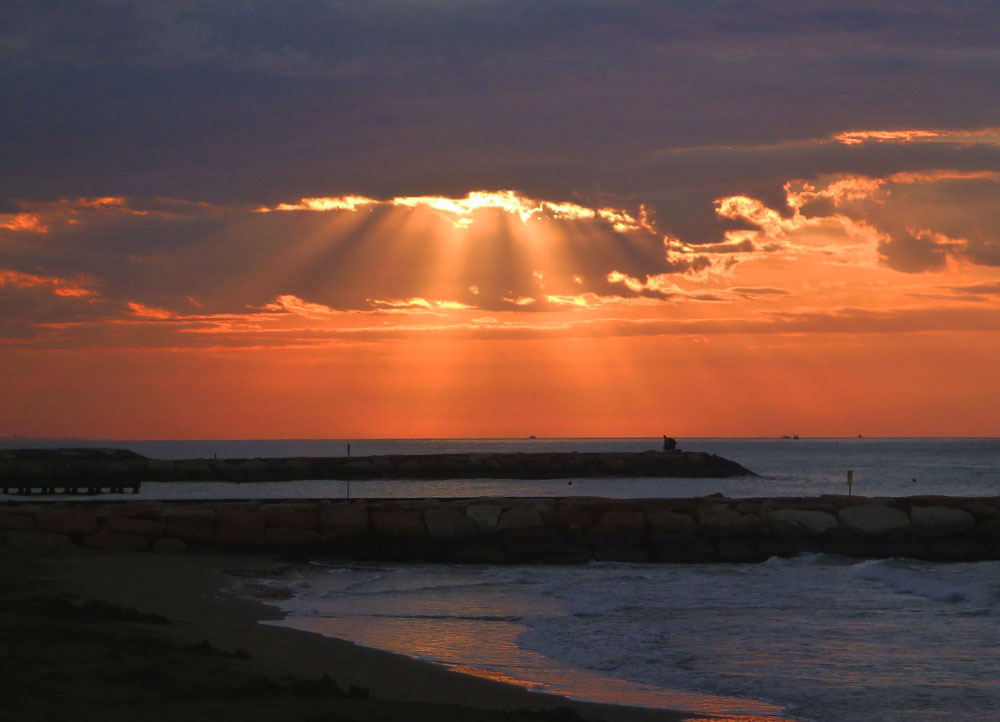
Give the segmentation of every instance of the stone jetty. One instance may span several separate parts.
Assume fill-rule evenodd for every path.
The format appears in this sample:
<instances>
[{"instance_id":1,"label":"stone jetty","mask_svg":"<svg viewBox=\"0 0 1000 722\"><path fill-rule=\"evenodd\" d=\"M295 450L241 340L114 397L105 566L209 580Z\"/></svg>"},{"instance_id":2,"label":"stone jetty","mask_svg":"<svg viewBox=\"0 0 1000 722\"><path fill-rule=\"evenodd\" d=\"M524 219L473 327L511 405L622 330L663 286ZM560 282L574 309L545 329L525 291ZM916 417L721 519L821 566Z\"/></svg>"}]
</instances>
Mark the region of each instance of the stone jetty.
<instances>
[{"instance_id":1,"label":"stone jetty","mask_svg":"<svg viewBox=\"0 0 1000 722\"><path fill-rule=\"evenodd\" d=\"M0 505L0 541L12 547L61 549L84 548L172 553L223 550L338 559L464 563L582 563L591 560L642 562L761 562L771 557L821 552L864 558L902 557L944 561L1000 560L1000 497L936 497L869 498L856 496L736 499L715 495L688 499L617 500L597 498L478 498L474 499L127 502L8 502Z\"/></svg>"},{"instance_id":2,"label":"stone jetty","mask_svg":"<svg viewBox=\"0 0 1000 722\"><path fill-rule=\"evenodd\" d=\"M26 483L33 483L36 488L63 487L69 482L82 487L97 480L105 485L153 481L163 482L180 481L270 482L301 480L437 479L474 479L483 478L544 479L598 477L728 477L752 474L749 470L733 461L711 454L687 451L416 454L400 455L231 459L194 459L168 460L148 458L128 451L112 449L26 449L0 452L0 487L17 489Z\"/></svg>"}]
</instances>

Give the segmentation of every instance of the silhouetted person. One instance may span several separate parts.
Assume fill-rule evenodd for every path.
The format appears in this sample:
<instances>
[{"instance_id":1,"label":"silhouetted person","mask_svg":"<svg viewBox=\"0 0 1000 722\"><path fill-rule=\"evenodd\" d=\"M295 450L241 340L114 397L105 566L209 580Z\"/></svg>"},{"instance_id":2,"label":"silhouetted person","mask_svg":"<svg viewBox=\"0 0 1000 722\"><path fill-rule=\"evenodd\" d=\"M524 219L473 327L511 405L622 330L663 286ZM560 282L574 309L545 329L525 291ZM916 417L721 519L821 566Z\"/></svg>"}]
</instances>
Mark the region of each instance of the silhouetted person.
<instances>
[{"instance_id":1,"label":"silhouetted person","mask_svg":"<svg viewBox=\"0 0 1000 722\"><path fill-rule=\"evenodd\" d=\"M663 451L673 451L677 448L677 444L676 440L663 434Z\"/></svg>"}]
</instances>

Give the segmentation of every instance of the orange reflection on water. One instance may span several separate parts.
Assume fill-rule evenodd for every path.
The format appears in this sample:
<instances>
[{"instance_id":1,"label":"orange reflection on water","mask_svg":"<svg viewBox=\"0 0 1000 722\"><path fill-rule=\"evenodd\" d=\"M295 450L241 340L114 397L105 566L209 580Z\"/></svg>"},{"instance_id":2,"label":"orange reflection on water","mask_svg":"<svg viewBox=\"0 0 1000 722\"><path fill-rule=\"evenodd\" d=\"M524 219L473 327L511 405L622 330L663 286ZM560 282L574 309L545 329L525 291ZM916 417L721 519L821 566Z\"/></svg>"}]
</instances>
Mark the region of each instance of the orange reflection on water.
<instances>
[{"instance_id":1,"label":"orange reflection on water","mask_svg":"<svg viewBox=\"0 0 1000 722\"><path fill-rule=\"evenodd\" d=\"M775 715L785 710L781 706L759 701L667 689L605 676L583 670L561 667L540 655L529 655L551 663L547 665L521 668L533 670L532 679L528 680L514 677L495 670L488 670L462 664L445 665L453 671L516 686L533 691L588 702L612 705L693 712L700 716L685 718L689 722L711 719L715 722L794 722L791 718Z\"/></svg>"},{"instance_id":2,"label":"orange reflection on water","mask_svg":"<svg viewBox=\"0 0 1000 722\"><path fill-rule=\"evenodd\" d=\"M580 701L657 710L676 710L692 715L691 719L730 720L744 722L790 722L789 718L778 717L785 709L781 706L760 701L671 689L630 681L603 673L564 665L542 654L519 646L517 638L525 630L521 624L503 621L483 623L482 617L497 613L497 609L469 599L462 613L472 619L458 619L399 617L399 603L408 610L410 602L392 598L376 601L366 595L359 599L327 597L324 603L324 617L290 616L275 624L337 638L422 660L432 660L452 671L515 686L526 690ZM453 613L452 600L427 605L425 613ZM375 624L359 624L359 618L376 611L379 619ZM360 614L358 604L365 605Z\"/></svg>"},{"instance_id":3,"label":"orange reflection on water","mask_svg":"<svg viewBox=\"0 0 1000 722\"><path fill-rule=\"evenodd\" d=\"M519 679L497 671L476 668L467 665L455 664L450 664L446 667L453 671L463 674L487 679L493 681L525 688L530 690L539 691L546 686L540 684Z\"/></svg>"}]
</instances>

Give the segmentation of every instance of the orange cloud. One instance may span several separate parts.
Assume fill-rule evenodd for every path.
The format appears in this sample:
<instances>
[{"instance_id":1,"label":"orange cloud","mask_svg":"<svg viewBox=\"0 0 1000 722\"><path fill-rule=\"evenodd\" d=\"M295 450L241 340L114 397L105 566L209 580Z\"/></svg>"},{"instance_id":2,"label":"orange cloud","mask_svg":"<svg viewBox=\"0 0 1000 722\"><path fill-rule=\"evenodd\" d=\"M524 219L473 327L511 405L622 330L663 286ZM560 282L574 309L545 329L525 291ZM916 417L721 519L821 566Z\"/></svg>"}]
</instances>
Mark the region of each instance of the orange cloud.
<instances>
[{"instance_id":1,"label":"orange cloud","mask_svg":"<svg viewBox=\"0 0 1000 722\"><path fill-rule=\"evenodd\" d=\"M49 229L42 222L38 215L27 213L19 213L17 214L6 214L0 215L0 228L14 231L44 233Z\"/></svg>"},{"instance_id":2,"label":"orange cloud","mask_svg":"<svg viewBox=\"0 0 1000 722\"><path fill-rule=\"evenodd\" d=\"M511 190L499 191L472 191L465 198L457 199L431 196L419 197L401 197L392 199L389 203L394 206L413 207L421 206L440 212L450 219L457 226L465 226L471 223L473 212L482 209L497 209L518 217L525 223L534 217L550 217L560 219L587 219L595 217L595 211L572 203L537 200L522 196Z\"/></svg>"},{"instance_id":3,"label":"orange cloud","mask_svg":"<svg viewBox=\"0 0 1000 722\"><path fill-rule=\"evenodd\" d=\"M617 271L611 271L605 279L612 284L618 283L622 284L631 291L646 298L646 303L650 303L649 299L674 299L678 297L698 300L718 300L714 296L709 299L704 298L699 299L698 295L684 291L678 284L677 274L658 274L646 275L645 282ZM631 302L626 299L617 299L626 304ZM687 275L686 279L691 280L691 276Z\"/></svg>"},{"instance_id":4,"label":"orange cloud","mask_svg":"<svg viewBox=\"0 0 1000 722\"><path fill-rule=\"evenodd\" d=\"M502 300L515 306L528 306L536 303L536 299L531 297L519 296L505 296Z\"/></svg>"},{"instance_id":5,"label":"orange cloud","mask_svg":"<svg viewBox=\"0 0 1000 722\"><path fill-rule=\"evenodd\" d=\"M263 309L269 311L287 312L292 314L309 318L319 319L328 318L343 313L323 304L308 302L291 294L283 294L270 303L263 305Z\"/></svg>"},{"instance_id":6,"label":"orange cloud","mask_svg":"<svg viewBox=\"0 0 1000 722\"><path fill-rule=\"evenodd\" d=\"M731 219L741 219L749 222L758 227L771 237L779 236L790 230L798 229L808 221L799 215L794 215L790 218L784 218L776 211L768 207L756 199L741 195L727 197L716 200L716 211L719 216Z\"/></svg>"},{"instance_id":7,"label":"orange cloud","mask_svg":"<svg viewBox=\"0 0 1000 722\"><path fill-rule=\"evenodd\" d=\"M1000 217L1000 173L993 171L970 171L947 169L899 172L880 177L845 174L787 181L784 188L791 217L785 217L754 198L734 196L717 200L717 212L724 217L747 221L758 227L756 231L728 231L725 238L737 250L751 250L736 243L750 241L760 250L780 253L786 260L812 258L861 267L879 264L907 274L945 270L958 263L1000 267L1000 238L996 230ZM692 247L671 243L667 246L688 253L716 250L719 243ZM753 254L738 256L723 264L713 257L713 269L728 270L735 263L754 259Z\"/></svg>"},{"instance_id":8,"label":"orange cloud","mask_svg":"<svg viewBox=\"0 0 1000 722\"><path fill-rule=\"evenodd\" d=\"M18 345L40 348L68 348L105 347L110 340L116 340L115 348L235 350L262 349L325 349L348 343L389 343L397 341L423 342L488 340L503 341L631 338L636 337L687 337L714 338L743 335L779 337L783 336L845 334L881 335L944 332L1000 332L1000 318L995 309L961 306L950 308L895 308L876 310L856 308L812 309L762 311L751 316L725 315L715 318L584 318L574 321L567 318L549 318L528 323L505 321L490 316L456 323L347 326L335 325L306 328L283 325L279 314L269 320L256 315L204 317L192 325L169 325L176 331L150 334L140 325L111 331L103 324L54 324L49 328L83 333L81 340L65 334ZM173 319L150 316L141 319L154 325ZM693 299L719 302L722 298Z\"/></svg>"},{"instance_id":9,"label":"orange cloud","mask_svg":"<svg viewBox=\"0 0 1000 722\"><path fill-rule=\"evenodd\" d=\"M568 295L546 295L546 301L555 305L560 306L580 308L591 308L600 304L602 299L595 294L589 293L588 294Z\"/></svg>"},{"instance_id":10,"label":"orange cloud","mask_svg":"<svg viewBox=\"0 0 1000 722\"><path fill-rule=\"evenodd\" d=\"M524 196L512 190L472 191L464 198L452 198L440 196L404 196L382 201L360 196L318 197L302 199L295 203L281 203L272 207L264 206L257 208L255 212L296 211L328 211L339 210L356 211L366 206L379 205L412 208L426 208L443 215L457 227L465 227L471 224L476 211L487 209L496 209L517 217L525 223L534 218L547 218L563 220L591 219L598 217L606 221L618 232L652 228L644 207L640 208L638 220L625 210L611 208L591 209L574 203L535 199Z\"/></svg>"},{"instance_id":11,"label":"orange cloud","mask_svg":"<svg viewBox=\"0 0 1000 722\"><path fill-rule=\"evenodd\" d=\"M55 225L72 225L80 223L90 214L110 214L147 215L150 211L130 208L124 197L110 196L106 197L65 199L50 201L16 201L22 212L10 214L0 214L0 229L23 232L46 233Z\"/></svg>"},{"instance_id":12,"label":"orange cloud","mask_svg":"<svg viewBox=\"0 0 1000 722\"><path fill-rule=\"evenodd\" d=\"M159 308L148 306L144 304L130 301L126 304L132 314L141 318L149 319L162 320L175 319L180 317L180 315L166 309Z\"/></svg>"},{"instance_id":13,"label":"orange cloud","mask_svg":"<svg viewBox=\"0 0 1000 722\"><path fill-rule=\"evenodd\" d=\"M936 129L860 130L846 131L832 136L833 140L846 145L858 145L869 142L884 143L942 142L964 144L1000 144L1000 128L988 127L978 129L958 130Z\"/></svg>"},{"instance_id":14,"label":"orange cloud","mask_svg":"<svg viewBox=\"0 0 1000 722\"><path fill-rule=\"evenodd\" d=\"M858 145L869 141L880 142L909 142L922 139L939 137L940 132L927 130L857 130L843 132L833 136L836 141L846 145Z\"/></svg>"},{"instance_id":15,"label":"orange cloud","mask_svg":"<svg viewBox=\"0 0 1000 722\"><path fill-rule=\"evenodd\" d=\"M50 289L56 295L66 297L86 297L95 295L94 291L86 286L83 280L74 280L52 276L44 276L0 269L0 287L7 286L20 288L43 287Z\"/></svg>"},{"instance_id":16,"label":"orange cloud","mask_svg":"<svg viewBox=\"0 0 1000 722\"><path fill-rule=\"evenodd\" d=\"M917 172L902 172L893 174L887 177L888 182L906 184L931 183L952 180L987 180L1000 181L1000 173L991 171L963 171L943 169Z\"/></svg>"},{"instance_id":17,"label":"orange cloud","mask_svg":"<svg viewBox=\"0 0 1000 722\"><path fill-rule=\"evenodd\" d=\"M419 297L405 299L367 299L368 303L375 308L390 311L409 311L413 310L424 311L450 311L470 309L474 307L457 301L439 300L430 300Z\"/></svg>"},{"instance_id":18,"label":"orange cloud","mask_svg":"<svg viewBox=\"0 0 1000 722\"><path fill-rule=\"evenodd\" d=\"M835 204L874 197L884 189L887 179L853 175L843 175L834 177L826 181L812 182L801 180L790 181L784 184L788 205L797 213L808 203L823 199L831 201Z\"/></svg>"},{"instance_id":19,"label":"orange cloud","mask_svg":"<svg viewBox=\"0 0 1000 722\"><path fill-rule=\"evenodd\" d=\"M338 197L324 197L302 198L298 203L281 203L272 208L265 206L258 207L254 212L263 213L278 211L296 211L300 210L315 211L347 210L354 211L361 207L378 203L380 202L366 197L349 195Z\"/></svg>"},{"instance_id":20,"label":"orange cloud","mask_svg":"<svg viewBox=\"0 0 1000 722\"><path fill-rule=\"evenodd\" d=\"M606 278L609 283L622 283L630 290L634 292L642 291L646 288L646 284L636 278L624 274L616 270L613 270L607 274Z\"/></svg>"},{"instance_id":21,"label":"orange cloud","mask_svg":"<svg viewBox=\"0 0 1000 722\"><path fill-rule=\"evenodd\" d=\"M959 294L984 295L996 295L1000 296L1000 280L986 281L974 284L954 286L940 286L944 289Z\"/></svg>"}]
</instances>

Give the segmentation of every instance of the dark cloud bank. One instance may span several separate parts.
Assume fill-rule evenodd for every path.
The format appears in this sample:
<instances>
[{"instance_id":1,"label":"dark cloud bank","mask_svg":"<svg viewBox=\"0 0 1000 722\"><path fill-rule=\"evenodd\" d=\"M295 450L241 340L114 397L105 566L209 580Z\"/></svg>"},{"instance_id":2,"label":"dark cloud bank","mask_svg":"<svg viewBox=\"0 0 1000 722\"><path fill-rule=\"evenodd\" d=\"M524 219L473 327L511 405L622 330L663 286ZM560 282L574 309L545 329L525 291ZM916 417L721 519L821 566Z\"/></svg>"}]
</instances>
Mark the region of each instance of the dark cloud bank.
<instances>
[{"instance_id":1,"label":"dark cloud bank","mask_svg":"<svg viewBox=\"0 0 1000 722\"><path fill-rule=\"evenodd\" d=\"M261 202L312 195L461 195L473 188L513 188L536 197L637 199L653 203L674 234L705 242L721 228L709 205L714 197L738 192L780 201L780 182L813 171L874 172L913 164L879 149L803 148L764 153L674 152L685 148L758 146L824 137L847 129L877 127L979 127L998 123L1000 5L990 2L872 4L860 2L538 2L534 0L426 2L22 2L7 3L0 38L0 82L8 109L0 136L0 197L66 197L82 195L164 195L222 202ZM953 148L936 148L933 164L969 163Z\"/></svg>"}]
</instances>

